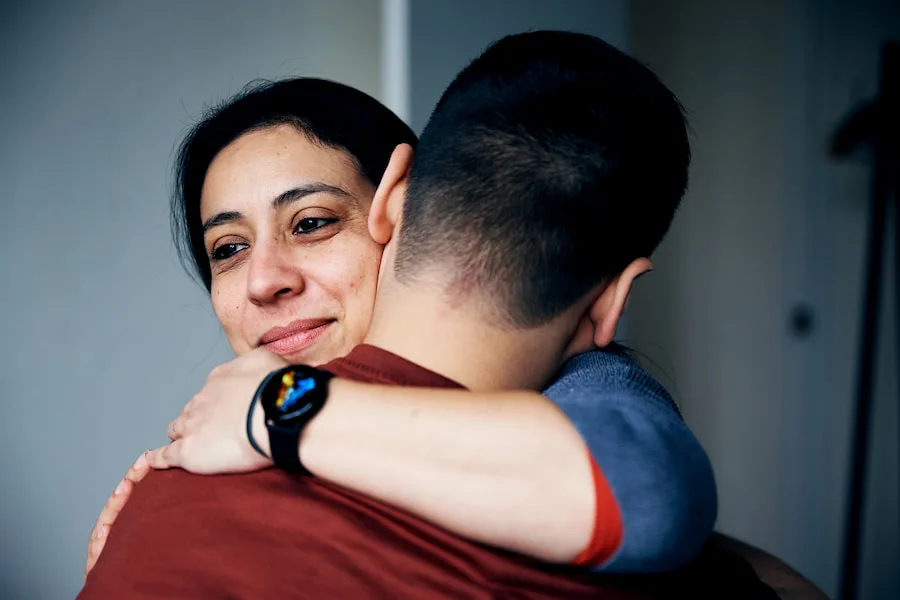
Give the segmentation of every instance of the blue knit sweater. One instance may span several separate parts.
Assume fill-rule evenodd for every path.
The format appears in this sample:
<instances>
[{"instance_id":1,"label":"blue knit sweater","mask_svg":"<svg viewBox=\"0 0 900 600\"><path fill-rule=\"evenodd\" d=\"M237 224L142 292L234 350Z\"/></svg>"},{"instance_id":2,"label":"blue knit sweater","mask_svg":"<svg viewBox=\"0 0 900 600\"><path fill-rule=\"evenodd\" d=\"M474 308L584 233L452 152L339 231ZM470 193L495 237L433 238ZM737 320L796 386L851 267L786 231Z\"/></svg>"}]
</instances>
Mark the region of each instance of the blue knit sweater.
<instances>
[{"instance_id":1,"label":"blue knit sweater","mask_svg":"<svg viewBox=\"0 0 900 600\"><path fill-rule=\"evenodd\" d=\"M595 570L625 573L659 572L674 569L694 558L712 531L717 513L717 496L712 466L703 448L682 419L677 407L667 391L632 359L622 352L594 351L574 357L564 366L559 378L543 393L562 409L578 430L612 489L621 513L624 533L622 542L614 555Z\"/></svg>"}]
</instances>

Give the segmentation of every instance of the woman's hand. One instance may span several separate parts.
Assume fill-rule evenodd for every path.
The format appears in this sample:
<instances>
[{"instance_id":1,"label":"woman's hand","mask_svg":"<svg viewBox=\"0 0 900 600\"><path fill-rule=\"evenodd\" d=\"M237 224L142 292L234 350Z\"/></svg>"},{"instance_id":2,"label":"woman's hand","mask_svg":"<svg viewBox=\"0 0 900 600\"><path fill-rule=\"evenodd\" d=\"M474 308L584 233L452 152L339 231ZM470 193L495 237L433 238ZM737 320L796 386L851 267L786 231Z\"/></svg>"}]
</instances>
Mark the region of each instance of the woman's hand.
<instances>
[{"instance_id":1,"label":"woman's hand","mask_svg":"<svg viewBox=\"0 0 900 600\"><path fill-rule=\"evenodd\" d=\"M272 465L272 461L262 456L251 447L246 432L247 411L256 389L268 373L287 365L287 361L274 353L258 350L215 368L210 374L203 389L188 402L180 416L169 425L170 444L142 454L119 484L100 515L90 536L85 576L92 570L107 540L110 529L133 491L134 485L142 480L151 468L162 469L179 467L191 472L203 474L245 472L262 469ZM268 451L268 436L265 430L262 407L256 407L254 415L254 437L263 450Z\"/></svg>"},{"instance_id":2,"label":"woman's hand","mask_svg":"<svg viewBox=\"0 0 900 600\"><path fill-rule=\"evenodd\" d=\"M158 469L178 467L193 473L206 474L251 472L272 466L272 460L255 451L249 442L246 430L247 413L252 399L259 385L268 374L290 364L277 354L258 349L213 369L201 391L188 402L180 416L169 425L170 444L147 452L147 459L151 467ZM254 440L268 454L268 437L265 427L262 407L256 406L252 427Z\"/></svg>"},{"instance_id":3,"label":"woman's hand","mask_svg":"<svg viewBox=\"0 0 900 600\"><path fill-rule=\"evenodd\" d=\"M146 458L146 453L142 453L115 490L104 507L91 533L89 544L85 574L86 578L96 563L108 537L109 531L130 496L135 484L141 481L150 470L150 466Z\"/></svg>"}]
</instances>

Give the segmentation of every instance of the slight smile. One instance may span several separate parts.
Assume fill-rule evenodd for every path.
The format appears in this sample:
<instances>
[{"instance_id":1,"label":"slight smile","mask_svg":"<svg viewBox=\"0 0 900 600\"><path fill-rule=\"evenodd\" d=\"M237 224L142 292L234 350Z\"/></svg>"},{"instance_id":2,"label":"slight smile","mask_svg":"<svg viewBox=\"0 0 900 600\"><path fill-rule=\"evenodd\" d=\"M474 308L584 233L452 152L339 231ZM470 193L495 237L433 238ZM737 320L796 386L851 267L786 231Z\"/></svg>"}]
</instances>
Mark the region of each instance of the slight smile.
<instances>
[{"instance_id":1,"label":"slight smile","mask_svg":"<svg viewBox=\"0 0 900 600\"><path fill-rule=\"evenodd\" d=\"M306 320L297 320L284 327L275 327L266 332L260 339L258 345L260 347L283 356L295 354L307 348L315 343L317 339L323 335L336 320L330 319L310 319Z\"/></svg>"}]
</instances>

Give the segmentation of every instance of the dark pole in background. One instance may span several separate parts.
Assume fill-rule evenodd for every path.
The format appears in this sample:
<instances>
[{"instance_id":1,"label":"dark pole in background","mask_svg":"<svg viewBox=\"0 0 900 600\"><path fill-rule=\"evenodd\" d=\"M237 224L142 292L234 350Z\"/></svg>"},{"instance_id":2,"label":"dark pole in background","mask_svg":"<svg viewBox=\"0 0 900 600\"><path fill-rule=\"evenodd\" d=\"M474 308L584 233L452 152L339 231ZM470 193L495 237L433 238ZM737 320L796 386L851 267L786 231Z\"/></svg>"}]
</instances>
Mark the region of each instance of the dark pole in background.
<instances>
[{"instance_id":1,"label":"dark pole in background","mask_svg":"<svg viewBox=\"0 0 900 600\"><path fill-rule=\"evenodd\" d=\"M900 44L888 43L882 50L879 95L873 103L850 116L842 125L832 142L832 153L843 158L871 142L873 167L863 321L854 412L850 482L845 527L844 551L841 578L841 600L853 600L857 597L867 469L878 335L878 330L889 200L893 192L895 207L893 214L900 235L900 215L896 209L900 203L897 187L897 147L900 134L898 115L900 108ZM900 236L895 241L900 273Z\"/></svg>"}]
</instances>

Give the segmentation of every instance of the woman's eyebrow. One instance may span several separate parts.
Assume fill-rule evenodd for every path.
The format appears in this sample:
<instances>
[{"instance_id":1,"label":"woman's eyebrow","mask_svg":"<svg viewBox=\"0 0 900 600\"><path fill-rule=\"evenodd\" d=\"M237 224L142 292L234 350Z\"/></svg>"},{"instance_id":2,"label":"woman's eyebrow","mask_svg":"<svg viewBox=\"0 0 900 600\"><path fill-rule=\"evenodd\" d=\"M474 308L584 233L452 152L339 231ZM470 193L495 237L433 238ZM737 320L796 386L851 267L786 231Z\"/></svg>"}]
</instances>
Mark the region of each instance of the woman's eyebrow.
<instances>
[{"instance_id":1,"label":"woman's eyebrow","mask_svg":"<svg viewBox=\"0 0 900 600\"><path fill-rule=\"evenodd\" d=\"M204 235L209 229L237 221L243 218L243 216L240 212L230 211L217 214L204 222L202 229Z\"/></svg>"},{"instance_id":2,"label":"woman's eyebrow","mask_svg":"<svg viewBox=\"0 0 900 600\"><path fill-rule=\"evenodd\" d=\"M355 203L357 199L345 190L332 185L318 182L298 186L285 191L274 198L271 204L275 210L315 193L327 193L345 198ZM242 213L235 211L227 211L215 215L204 222L202 229L204 234L212 228L237 221L243 218Z\"/></svg>"},{"instance_id":3,"label":"woman's eyebrow","mask_svg":"<svg viewBox=\"0 0 900 600\"><path fill-rule=\"evenodd\" d=\"M328 184L320 182L313 182L315 183L304 184L288 190L278 195L272 202L273 208L277 209L296 201L306 196L317 193L329 193L333 195L338 195L355 202L356 200L353 196L341 188Z\"/></svg>"}]
</instances>

